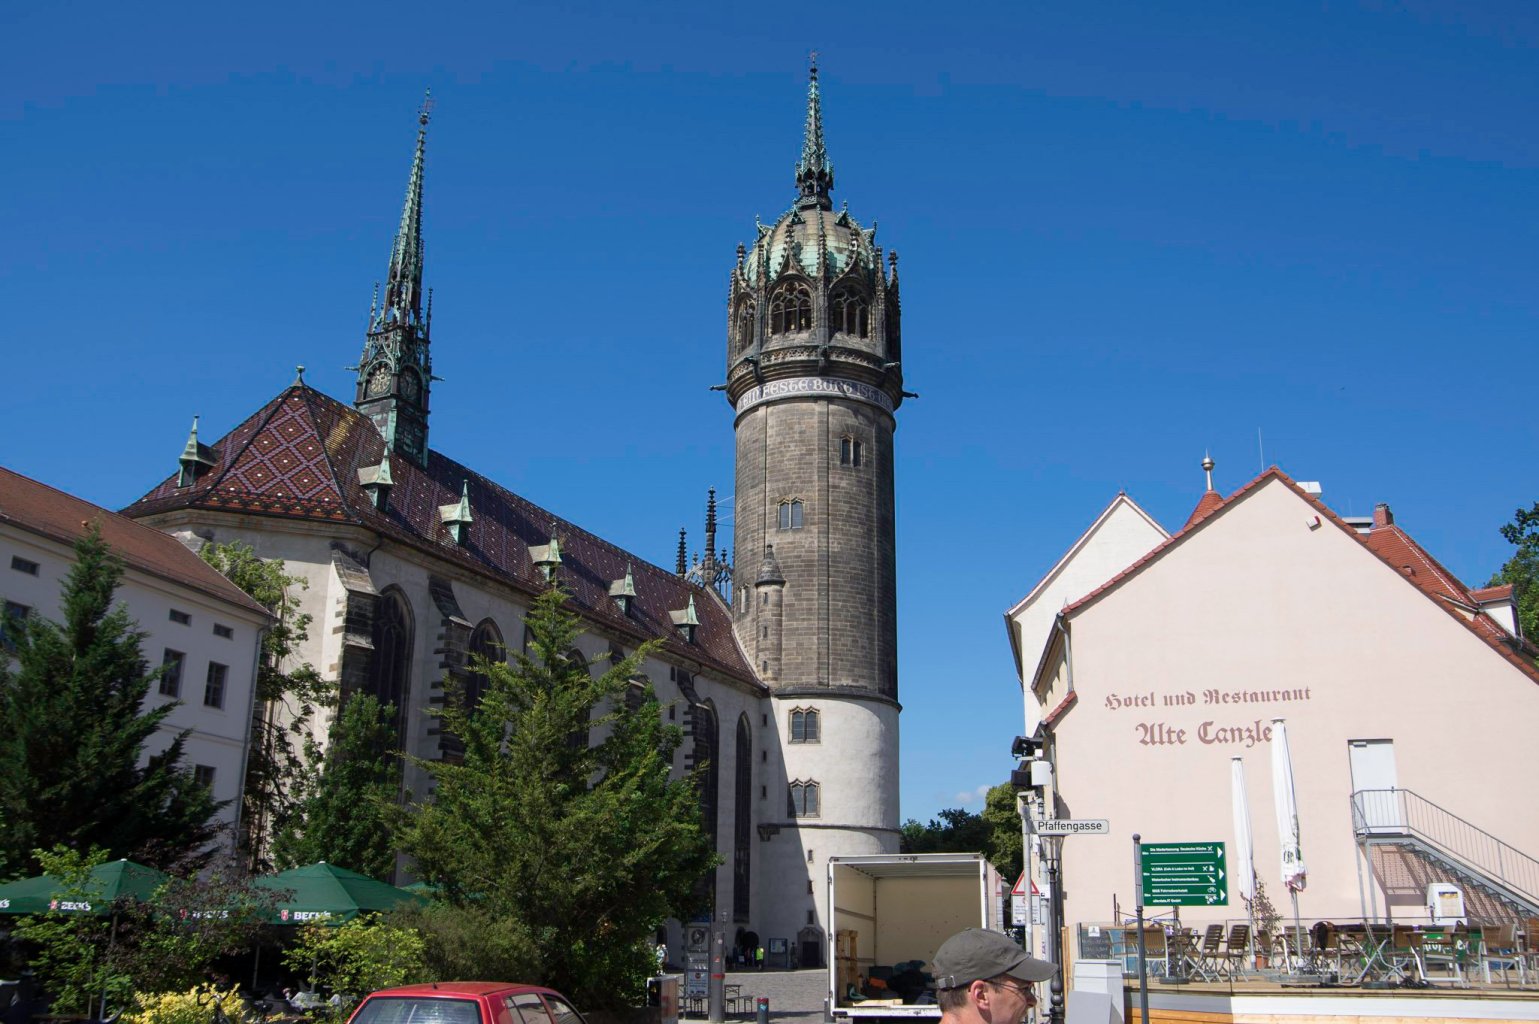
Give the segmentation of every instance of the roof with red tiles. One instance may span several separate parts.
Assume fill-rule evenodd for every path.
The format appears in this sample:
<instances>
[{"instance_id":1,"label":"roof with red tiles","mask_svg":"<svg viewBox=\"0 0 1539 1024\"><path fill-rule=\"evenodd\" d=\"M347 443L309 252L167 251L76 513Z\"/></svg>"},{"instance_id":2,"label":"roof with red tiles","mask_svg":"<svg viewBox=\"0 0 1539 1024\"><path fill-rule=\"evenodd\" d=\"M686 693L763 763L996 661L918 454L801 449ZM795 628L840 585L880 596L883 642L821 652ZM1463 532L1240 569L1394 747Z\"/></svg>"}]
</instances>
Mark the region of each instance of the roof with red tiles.
<instances>
[{"instance_id":1,"label":"roof with red tiles","mask_svg":"<svg viewBox=\"0 0 1539 1024\"><path fill-rule=\"evenodd\" d=\"M1043 718L1042 725L1046 730L1051 731L1057 724L1064 714L1076 704L1078 700L1077 691L1071 691Z\"/></svg>"},{"instance_id":2,"label":"roof with red tiles","mask_svg":"<svg viewBox=\"0 0 1539 1024\"><path fill-rule=\"evenodd\" d=\"M127 566L197 591L209 597L266 617L264 608L172 536L137 523L130 519L0 466L0 523L21 528L72 547L94 522L99 528L104 541Z\"/></svg>"},{"instance_id":3,"label":"roof with red tiles","mask_svg":"<svg viewBox=\"0 0 1539 1024\"><path fill-rule=\"evenodd\" d=\"M733 635L729 610L713 590L696 586L597 537L539 507L437 451L430 451L426 469L399 455L389 457L394 485L381 512L358 481L358 470L376 467L385 456L385 442L367 416L305 385L295 383L213 445L215 463L189 487L179 487L175 473L123 511L137 518L184 509L229 511L290 519L354 524L531 595L545 588L543 572L533 564L529 547L548 544L553 530L561 545L559 579L582 614L596 624L639 641L659 637L678 656L701 663L737 680L760 686ZM439 517L440 506L457 504L467 487L473 516L464 545L456 545ZM692 644L679 637L667 613L685 608L692 594L700 622ZM611 582L622 578L629 566L637 593L628 616L621 613L607 591Z\"/></svg>"},{"instance_id":4,"label":"roof with red tiles","mask_svg":"<svg viewBox=\"0 0 1539 1024\"><path fill-rule=\"evenodd\" d=\"M1223 497L1215 490L1210 489L1205 491L1184 525L1183 530L1188 529L1224 505Z\"/></svg>"},{"instance_id":5,"label":"roof with red tiles","mask_svg":"<svg viewBox=\"0 0 1539 1024\"><path fill-rule=\"evenodd\" d=\"M1469 590L1470 596L1479 603L1486 603L1501 600L1510 600L1513 596L1513 584L1501 584Z\"/></svg>"},{"instance_id":6,"label":"roof with red tiles","mask_svg":"<svg viewBox=\"0 0 1539 1024\"><path fill-rule=\"evenodd\" d=\"M1317 515L1369 550L1455 619L1486 642L1488 646L1538 683L1539 669L1533 656L1533 646L1512 636L1487 614L1469 615L1477 603L1466 588L1402 530L1394 525L1377 527L1366 537L1360 534L1312 494L1305 491L1275 464L1233 493L1202 518L1193 517L1185 527L1099 587L1064 608L1060 615L1066 620L1102 598L1182 542L1193 533L1220 519L1226 511L1270 480L1280 481L1311 506ZM1420 571L1407 575L1403 567L1409 564ZM1372 540L1374 534L1381 535L1376 545Z\"/></svg>"}]
</instances>

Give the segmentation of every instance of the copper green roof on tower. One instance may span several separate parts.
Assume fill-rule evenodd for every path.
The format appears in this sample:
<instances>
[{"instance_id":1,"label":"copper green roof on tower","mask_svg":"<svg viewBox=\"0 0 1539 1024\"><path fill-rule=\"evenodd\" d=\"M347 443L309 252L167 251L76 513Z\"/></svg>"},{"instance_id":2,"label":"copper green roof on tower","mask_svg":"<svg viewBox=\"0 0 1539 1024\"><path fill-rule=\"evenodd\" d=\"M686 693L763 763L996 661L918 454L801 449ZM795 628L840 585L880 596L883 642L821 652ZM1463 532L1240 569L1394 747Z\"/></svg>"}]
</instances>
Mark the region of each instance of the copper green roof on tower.
<instances>
[{"instance_id":1,"label":"copper green roof on tower","mask_svg":"<svg viewBox=\"0 0 1539 1024\"><path fill-rule=\"evenodd\" d=\"M796 166L796 182L800 196L797 206L804 208L818 207L824 209L831 209L830 192L834 183L833 168L828 156L824 138L817 64L814 56L810 67L806 117L801 157Z\"/></svg>"},{"instance_id":2,"label":"copper green roof on tower","mask_svg":"<svg viewBox=\"0 0 1539 1024\"><path fill-rule=\"evenodd\" d=\"M418 115L419 126L415 151L399 226L393 245L386 280L385 301L372 328L395 322L416 325L422 323L422 283L424 247L422 237L422 207L426 128L431 110L430 90Z\"/></svg>"}]
</instances>

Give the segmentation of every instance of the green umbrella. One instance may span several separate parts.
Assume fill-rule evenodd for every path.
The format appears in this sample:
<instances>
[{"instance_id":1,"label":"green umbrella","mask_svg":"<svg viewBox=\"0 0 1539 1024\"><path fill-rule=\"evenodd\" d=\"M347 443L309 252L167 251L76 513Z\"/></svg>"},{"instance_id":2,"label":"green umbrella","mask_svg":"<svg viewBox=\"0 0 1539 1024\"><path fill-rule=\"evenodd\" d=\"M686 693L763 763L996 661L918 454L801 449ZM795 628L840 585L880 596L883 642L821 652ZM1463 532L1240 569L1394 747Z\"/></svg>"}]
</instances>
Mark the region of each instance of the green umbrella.
<instances>
[{"instance_id":1,"label":"green umbrella","mask_svg":"<svg viewBox=\"0 0 1539 1024\"><path fill-rule=\"evenodd\" d=\"M291 894L277 905L274 921L283 924L341 923L355 917L360 913L386 911L404 902L420 903L424 899L419 895L346 869L321 862L315 864L255 879L255 886L272 890L286 890Z\"/></svg>"},{"instance_id":2,"label":"green umbrella","mask_svg":"<svg viewBox=\"0 0 1539 1024\"><path fill-rule=\"evenodd\" d=\"M93 867L78 889L70 891L63 881L53 876L44 875L0 885L0 914L36 914L50 911L75 912L102 915L110 913L115 902L124 897L146 902L155 891L169 880L169 876L159 871L124 859Z\"/></svg>"}]
</instances>

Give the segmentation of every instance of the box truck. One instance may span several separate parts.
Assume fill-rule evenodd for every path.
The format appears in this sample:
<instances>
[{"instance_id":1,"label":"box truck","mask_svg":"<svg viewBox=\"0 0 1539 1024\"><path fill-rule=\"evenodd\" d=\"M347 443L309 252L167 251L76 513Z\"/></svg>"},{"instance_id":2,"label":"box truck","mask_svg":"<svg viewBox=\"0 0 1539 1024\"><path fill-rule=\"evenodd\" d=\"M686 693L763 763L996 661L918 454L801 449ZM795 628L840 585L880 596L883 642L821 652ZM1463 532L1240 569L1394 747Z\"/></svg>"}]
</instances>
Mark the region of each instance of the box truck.
<instances>
[{"instance_id":1,"label":"box truck","mask_svg":"<svg viewBox=\"0 0 1539 1024\"><path fill-rule=\"evenodd\" d=\"M939 854L892 854L830 857L828 863L828 903L834 956L830 958L827 1016L832 1020L865 1024L885 1020L939 1019L940 1011L926 982L934 952L948 937L970 926L1003 931L1003 902L999 874L980 853L943 853Z\"/></svg>"}]
</instances>

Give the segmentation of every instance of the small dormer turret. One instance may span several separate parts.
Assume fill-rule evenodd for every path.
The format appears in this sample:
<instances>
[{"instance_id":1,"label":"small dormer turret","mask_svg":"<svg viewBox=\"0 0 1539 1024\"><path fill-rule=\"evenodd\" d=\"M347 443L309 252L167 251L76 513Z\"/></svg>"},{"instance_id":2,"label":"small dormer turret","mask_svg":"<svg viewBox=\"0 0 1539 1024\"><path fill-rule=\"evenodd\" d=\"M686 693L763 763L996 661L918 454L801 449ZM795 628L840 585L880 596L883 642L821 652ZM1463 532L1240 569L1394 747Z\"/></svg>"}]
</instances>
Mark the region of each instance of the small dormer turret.
<instances>
[{"instance_id":1,"label":"small dormer turret","mask_svg":"<svg viewBox=\"0 0 1539 1024\"><path fill-rule=\"evenodd\" d=\"M184 450L179 458L180 468L177 487L187 487L192 485L215 465L217 460L215 450L198 441L198 418L195 414Z\"/></svg>"},{"instance_id":2,"label":"small dormer turret","mask_svg":"<svg viewBox=\"0 0 1539 1024\"><path fill-rule=\"evenodd\" d=\"M468 491L468 479L462 483L462 495L460 501L454 504L439 506L440 520L447 528L455 544L459 546L467 546L469 539L469 527L473 520Z\"/></svg>"}]
</instances>

